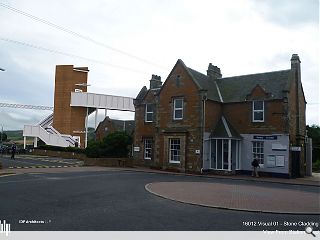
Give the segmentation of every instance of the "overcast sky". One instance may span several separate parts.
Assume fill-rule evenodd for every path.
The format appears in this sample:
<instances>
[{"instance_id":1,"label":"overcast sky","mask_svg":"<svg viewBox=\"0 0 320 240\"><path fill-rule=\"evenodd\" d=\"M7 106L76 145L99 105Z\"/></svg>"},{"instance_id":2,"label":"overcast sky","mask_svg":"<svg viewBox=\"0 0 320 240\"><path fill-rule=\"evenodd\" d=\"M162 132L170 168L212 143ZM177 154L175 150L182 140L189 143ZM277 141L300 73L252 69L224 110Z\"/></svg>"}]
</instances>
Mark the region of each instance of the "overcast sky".
<instances>
[{"instance_id":1,"label":"overcast sky","mask_svg":"<svg viewBox=\"0 0 320 240\"><path fill-rule=\"evenodd\" d=\"M160 75L164 81L179 57L188 66L205 74L209 62L220 67L224 77L287 69L290 69L290 58L293 53L299 54L301 61L303 86L307 102L307 124L320 124L319 111L319 0L196 0L192 1L182 0L59 0L52 1L34 0L8 0L0 2L0 67L7 71L0 71L0 102L53 106L55 65L69 64L79 67L87 66L90 70L89 74L90 92L135 97L144 85L148 86L152 74ZM48 115L50 111L21 110L9 108L0 108L0 124L6 129L22 129L24 124L35 124ZM114 118L127 119L133 118L133 114L109 111L109 115ZM52 23L56 28L43 23L44 21Z\"/></svg>"}]
</instances>

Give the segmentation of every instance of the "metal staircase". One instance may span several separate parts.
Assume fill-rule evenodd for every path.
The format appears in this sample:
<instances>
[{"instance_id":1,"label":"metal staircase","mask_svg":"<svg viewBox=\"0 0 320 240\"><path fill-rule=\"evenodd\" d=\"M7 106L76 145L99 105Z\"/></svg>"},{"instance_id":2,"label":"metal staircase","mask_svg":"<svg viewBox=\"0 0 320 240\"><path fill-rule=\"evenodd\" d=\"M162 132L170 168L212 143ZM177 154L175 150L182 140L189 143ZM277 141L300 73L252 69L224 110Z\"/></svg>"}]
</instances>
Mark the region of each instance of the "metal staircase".
<instances>
[{"instance_id":1,"label":"metal staircase","mask_svg":"<svg viewBox=\"0 0 320 240\"><path fill-rule=\"evenodd\" d=\"M34 126L32 125L26 125L24 126L23 135L25 137L31 137L40 138L42 141L48 145L58 146L63 147L75 147L76 143L76 140L70 135L61 134L55 129L51 126L53 122L53 114L50 114L50 115Z\"/></svg>"}]
</instances>

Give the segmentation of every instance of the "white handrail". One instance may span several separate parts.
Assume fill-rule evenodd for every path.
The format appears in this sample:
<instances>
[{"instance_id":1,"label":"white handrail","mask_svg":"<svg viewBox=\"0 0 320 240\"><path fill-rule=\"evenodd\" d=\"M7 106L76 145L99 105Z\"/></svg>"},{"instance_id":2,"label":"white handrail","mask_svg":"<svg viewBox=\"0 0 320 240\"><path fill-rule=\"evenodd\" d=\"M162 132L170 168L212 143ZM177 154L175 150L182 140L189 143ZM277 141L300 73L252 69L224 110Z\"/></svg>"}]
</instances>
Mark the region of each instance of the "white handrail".
<instances>
[{"instance_id":1,"label":"white handrail","mask_svg":"<svg viewBox=\"0 0 320 240\"><path fill-rule=\"evenodd\" d=\"M53 120L53 113L51 114L47 117L38 123L37 125L39 125L44 128L45 128L52 124Z\"/></svg>"},{"instance_id":2,"label":"white handrail","mask_svg":"<svg viewBox=\"0 0 320 240\"><path fill-rule=\"evenodd\" d=\"M69 145L69 143L59 134L52 134L48 133L45 129L40 126L25 125L24 127L23 134L24 137L38 137L48 145L59 146L64 147L68 147Z\"/></svg>"}]
</instances>

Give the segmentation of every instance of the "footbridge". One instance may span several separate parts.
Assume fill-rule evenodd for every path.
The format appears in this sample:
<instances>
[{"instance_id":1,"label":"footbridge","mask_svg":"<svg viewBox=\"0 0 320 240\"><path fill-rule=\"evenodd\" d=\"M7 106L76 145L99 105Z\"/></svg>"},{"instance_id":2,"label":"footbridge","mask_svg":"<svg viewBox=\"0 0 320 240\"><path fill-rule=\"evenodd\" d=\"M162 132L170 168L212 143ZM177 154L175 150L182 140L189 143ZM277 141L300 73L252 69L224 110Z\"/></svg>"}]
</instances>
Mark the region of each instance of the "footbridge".
<instances>
[{"instance_id":1,"label":"footbridge","mask_svg":"<svg viewBox=\"0 0 320 240\"><path fill-rule=\"evenodd\" d=\"M133 98L120 96L99 94L86 92L71 92L71 99L70 106L73 107L84 108L86 113L85 124L85 131L81 132L80 131L76 132L74 130L74 134L85 133L85 148L87 145L88 118L91 113L95 112L95 129L97 126L97 118L99 109L105 109L105 117L107 114L107 110L114 110L134 112ZM70 146L75 148L79 143L80 139L68 134L62 134L52 126L53 124L53 113L35 125L25 125L23 130L24 142L24 149L26 146L26 137L35 137L34 146L37 147L37 142L38 138L40 139L48 145L66 147ZM53 110L53 108L47 107L44 109L36 108L42 110Z\"/></svg>"}]
</instances>

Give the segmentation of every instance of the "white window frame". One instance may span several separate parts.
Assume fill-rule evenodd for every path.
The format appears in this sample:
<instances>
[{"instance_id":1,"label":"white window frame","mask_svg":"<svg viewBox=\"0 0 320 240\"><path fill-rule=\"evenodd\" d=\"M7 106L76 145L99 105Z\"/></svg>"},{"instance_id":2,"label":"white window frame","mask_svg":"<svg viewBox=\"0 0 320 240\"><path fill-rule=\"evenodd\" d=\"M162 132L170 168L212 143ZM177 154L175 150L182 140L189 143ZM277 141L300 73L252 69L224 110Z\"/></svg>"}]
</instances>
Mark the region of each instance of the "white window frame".
<instances>
[{"instance_id":1,"label":"white window frame","mask_svg":"<svg viewBox=\"0 0 320 240\"><path fill-rule=\"evenodd\" d=\"M265 109L264 105L264 101L258 100L260 101L253 101L252 104L252 114L253 114L252 116L253 122L264 122L264 109ZM258 102L262 102L262 109L255 109L255 103ZM255 119L255 113L261 113L262 111L262 120L258 119L259 120Z\"/></svg>"},{"instance_id":2,"label":"white window frame","mask_svg":"<svg viewBox=\"0 0 320 240\"><path fill-rule=\"evenodd\" d=\"M175 98L174 101L173 117L174 120L183 120L183 116L184 114L183 110L184 104L184 99L182 98ZM182 106L178 108L177 106L176 108L176 101L182 101ZM176 111L180 111L182 112L181 117L176 117Z\"/></svg>"},{"instance_id":3,"label":"white window frame","mask_svg":"<svg viewBox=\"0 0 320 240\"><path fill-rule=\"evenodd\" d=\"M144 141L144 159L147 160L151 160L152 156L152 138L145 138ZM148 151L146 150L150 150L150 152Z\"/></svg>"},{"instance_id":4,"label":"white window frame","mask_svg":"<svg viewBox=\"0 0 320 240\"><path fill-rule=\"evenodd\" d=\"M145 122L153 122L153 104L145 104ZM151 115L151 120L148 120L148 115ZM148 110L148 106L150 106L151 110L150 112L150 110L149 108Z\"/></svg>"},{"instance_id":5,"label":"white window frame","mask_svg":"<svg viewBox=\"0 0 320 240\"><path fill-rule=\"evenodd\" d=\"M181 159L181 139L179 138L170 138L169 141L169 163L180 163ZM175 157L178 157L179 161L175 160ZM174 146L179 146L179 148L175 148ZM178 154L173 154L174 152L178 152ZM177 143L178 142L180 143Z\"/></svg>"},{"instance_id":6,"label":"white window frame","mask_svg":"<svg viewBox=\"0 0 320 240\"><path fill-rule=\"evenodd\" d=\"M262 141L253 141L252 144L252 154L253 160L256 159L258 160L259 165L264 165L264 142Z\"/></svg>"}]
</instances>

